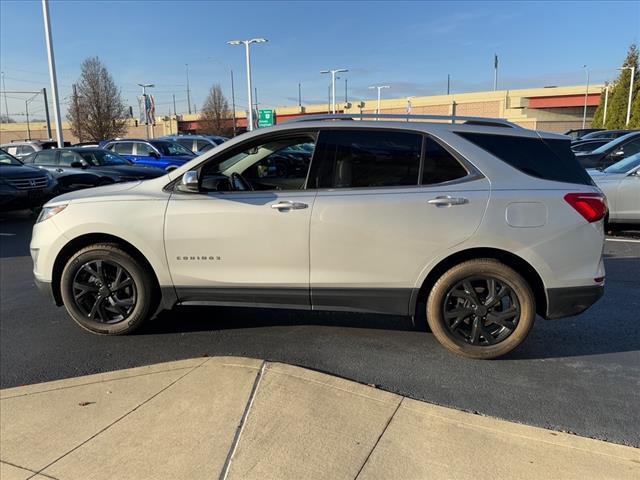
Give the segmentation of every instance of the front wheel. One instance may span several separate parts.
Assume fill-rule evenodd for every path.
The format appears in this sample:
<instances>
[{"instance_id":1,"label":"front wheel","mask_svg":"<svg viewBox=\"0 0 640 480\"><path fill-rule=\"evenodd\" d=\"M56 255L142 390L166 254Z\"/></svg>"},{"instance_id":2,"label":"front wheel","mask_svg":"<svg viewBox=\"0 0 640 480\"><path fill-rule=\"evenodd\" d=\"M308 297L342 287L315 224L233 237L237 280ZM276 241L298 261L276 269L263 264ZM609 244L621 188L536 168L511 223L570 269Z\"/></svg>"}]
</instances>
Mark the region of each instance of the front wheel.
<instances>
[{"instance_id":1,"label":"front wheel","mask_svg":"<svg viewBox=\"0 0 640 480\"><path fill-rule=\"evenodd\" d=\"M523 342L531 329L535 318L535 299L529 284L514 270L501 262L491 259L477 259L462 263L445 272L432 288L427 301L427 322L433 333L443 346L454 353L468 358L485 359L497 358L510 352Z\"/></svg>"},{"instance_id":2,"label":"front wheel","mask_svg":"<svg viewBox=\"0 0 640 480\"><path fill-rule=\"evenodd\" d=\"M153 313L154 299L154 282L148 269L133 257L114 244L95 244L82 249L72 256L64 268L61 279L61 291L63 302L70 316L82 327L94 333L112 335L130 333Z\"/></svg>"}]
</instances>

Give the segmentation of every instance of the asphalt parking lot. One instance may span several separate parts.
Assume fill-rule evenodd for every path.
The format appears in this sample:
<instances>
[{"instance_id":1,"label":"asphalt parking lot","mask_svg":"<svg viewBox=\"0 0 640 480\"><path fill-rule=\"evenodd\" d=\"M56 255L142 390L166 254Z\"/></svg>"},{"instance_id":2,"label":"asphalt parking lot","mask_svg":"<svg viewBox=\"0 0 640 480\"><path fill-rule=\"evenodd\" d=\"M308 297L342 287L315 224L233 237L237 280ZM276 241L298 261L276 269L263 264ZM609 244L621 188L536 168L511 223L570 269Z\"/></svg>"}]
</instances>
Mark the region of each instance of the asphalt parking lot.
<instances>
[{"instance_id":1,"label":"asphalt parking lot","mask_svg":"<svg viewBox=\"0 0 640 480\"><path fill-rule=\"evenodd\" d=\"M408 319L366 314L327 313L280 310L182 307L165 313L129 337L99 337L83 331L68 318L63 308L53 307L33 285L28 247L32 219L23 215L0 216L0 384L2 388L198 356L229 355L253 357L299 365L337 375L425 401L509 420L640 447L640 416L636 413L640 400L640 245L637 232L622 232L624 236L606 243L607 288L604 298L581 316L550 322L539 320L524 345L504 359L492 361L474 361L454 357L439 346L431 334L412 326Z\"/></svg>"}]
</instances>

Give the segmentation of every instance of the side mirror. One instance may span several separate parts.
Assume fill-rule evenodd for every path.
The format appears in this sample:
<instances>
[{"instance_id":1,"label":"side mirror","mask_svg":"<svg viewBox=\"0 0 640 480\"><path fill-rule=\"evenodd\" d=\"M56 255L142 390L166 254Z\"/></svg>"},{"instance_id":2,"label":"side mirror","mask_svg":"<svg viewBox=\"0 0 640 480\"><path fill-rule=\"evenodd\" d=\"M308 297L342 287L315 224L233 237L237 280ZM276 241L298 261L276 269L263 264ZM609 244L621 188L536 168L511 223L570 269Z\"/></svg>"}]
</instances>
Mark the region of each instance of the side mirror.
<instances>
[{"instance_id":1,"label":"side mirror","mask_svg":"<svg viewBox=\"0 0 640 480\"><path fill-rule=\"evenodd\" d=\"M612 154L612 155L618 157L616 156L620 156L624 155L624 151L622 150L617 150L619 151L614 151Z\"/></svg>"},{"instance_id":2,"label":"side mirror","mask_svg":"<svg viewBox=\"0 0 640 480\"><path fill-rule=\"evenodd\" d=\"M179 185L179 190L185 192L199 192L199 180L197 171L187 171L182 177L181 181Z\"/></svg>"}]
</instances>

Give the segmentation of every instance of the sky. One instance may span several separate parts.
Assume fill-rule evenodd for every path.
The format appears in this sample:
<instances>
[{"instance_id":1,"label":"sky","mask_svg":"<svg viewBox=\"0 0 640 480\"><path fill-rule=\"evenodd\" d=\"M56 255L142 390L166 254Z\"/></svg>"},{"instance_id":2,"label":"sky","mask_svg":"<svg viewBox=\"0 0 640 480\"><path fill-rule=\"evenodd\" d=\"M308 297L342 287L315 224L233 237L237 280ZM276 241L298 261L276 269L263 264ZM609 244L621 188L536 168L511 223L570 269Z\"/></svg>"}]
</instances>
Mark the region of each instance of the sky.
<instances>
[{"instance_id":1,"label":"sky","mask_svg":"<svg viewBox=\"0 0 640 480\"><path fill-rule=\"evenodd\" d=\"M50 15L63 116L84 58L97 56L105 63L121 90L123 99L137 111L138 83L153 83L157 114L171 114L175 94L178 113L187 113L186 63L189 69L192 104L200 109L212 84L220 84L227 97L231 98L230 71L234 72L237 110L247 109L244 48L226 45L229 40L265 37L268 43L252 47L252 70L260 108L294 105L298 103L298 83L302 83L302 104L326 103L330 76L318 73L324 69L349 68L337 83L337 99L344 100L344 78L348 79L349 101L373 99L376 93L367 87L382 84L391 86L382 95L395 98L446 93L447 73L451 76L452 94L493 89L493 55L499 55L499 89L508 89L585 84L585 63L593 84L614 79L630 44L640 39L640 2L589 1L551 2L424 2L414 1L268 2L50 0ZM35 91L45 87L50 91L41 2L29 0L0 0L0 66L7 91ZM24 121L26 94L7 94L8 111L15 120ZM43 118L43 101L37 96L29 105L30 117ZM4 96L0 96L0 112L6 114Z\"/></svg>"}]
</instances>

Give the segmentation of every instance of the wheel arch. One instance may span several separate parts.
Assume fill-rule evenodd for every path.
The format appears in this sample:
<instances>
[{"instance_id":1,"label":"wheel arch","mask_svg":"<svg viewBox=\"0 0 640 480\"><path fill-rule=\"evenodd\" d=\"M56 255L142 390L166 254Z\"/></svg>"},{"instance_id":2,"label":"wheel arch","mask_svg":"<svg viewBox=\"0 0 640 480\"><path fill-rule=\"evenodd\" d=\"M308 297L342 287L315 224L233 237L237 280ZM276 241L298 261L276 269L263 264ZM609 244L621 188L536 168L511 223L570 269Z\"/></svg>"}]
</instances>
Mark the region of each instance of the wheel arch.
<instances>
[{"instance_id":1,"label":"wheel arch","mask_svg":"<svg viewBox=\"0 0 640 480\"><path fill-rule=\"evenodd\" d=\"M63 269L71 257L79 250L90 245L100 243L111 243L117 245L130 255L140 262L151 272L157 294L162 296L161 304L165 304L166 289L161 287L157 274L151 264L139 249L129 242L117 236L105 233L89 233L77 237L69 241L59 252L55 259L52 271L52 281L51 286L54 299L57 305L63 305L60 284ZM172 301L168 299L169 303Z\"/></svg>"},{"instance_id":2,"label":"wheel arch","mask_svg":"<svg viewBox=\"0 0 640 480\"><path fill-rule=\"evenodd\" d=\"M465 261L481 258L488 258L495 259L514 269L523 276L530 286L534 294L536 305L536 313L544 317L547 311L547 298L545 286L541 276L533 266L521 257L505 250L487 247L472 248L456 252L443 259L430 270L421 286L412 297L409 311L413 312L414 318L418 318L419 313L417 309L421 303L425 303L430 290L439 278L448 270L454 266Z\"/></svg>"}]
</instances>

